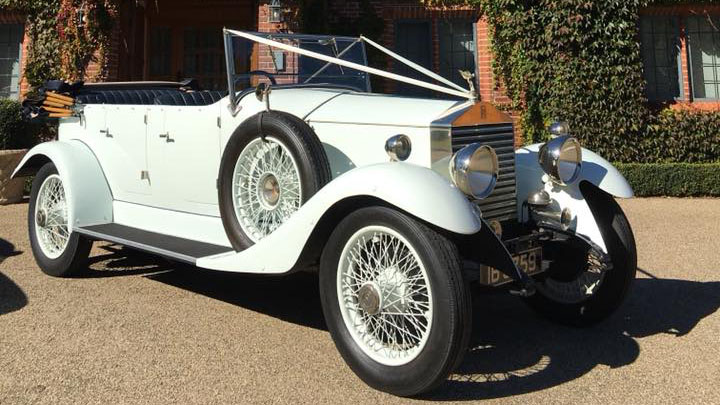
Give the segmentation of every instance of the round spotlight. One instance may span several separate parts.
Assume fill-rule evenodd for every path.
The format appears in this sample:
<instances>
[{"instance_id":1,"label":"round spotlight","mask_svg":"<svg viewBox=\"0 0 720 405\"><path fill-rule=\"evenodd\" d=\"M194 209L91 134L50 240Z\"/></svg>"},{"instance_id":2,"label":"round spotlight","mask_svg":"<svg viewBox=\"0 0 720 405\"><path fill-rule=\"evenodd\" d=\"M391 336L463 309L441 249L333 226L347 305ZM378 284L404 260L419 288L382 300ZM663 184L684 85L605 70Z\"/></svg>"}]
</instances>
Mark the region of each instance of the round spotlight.
<instances>
[{"instance_id":1,"label":"round spotlight","mask_svg":"<svg viewBox=\"0 0 720 405\"><path fill-rule=\"evenodd\" d=\"M408 159L410 155L412 150L412 146L410 138L406 135L395 135L387 140L385 145L385 149L392 161L404 161Z\"/></svg>"},{"instance_id":2,"label":"round spotlight","mask_svg":"<svg viewBox=\"0 0 720 405\"><path fill-rule=\"evenodd\" d=\"M548 131L555 137L559 136L563 136L570 135L570 128L568 122L559 121L553 123L549 126Z\"/></svg>"},{"instance_id":3,"label":"round spotlight","mask_svg":"<svg viewBox=\"0 0 720 405\"><path fill-rule=\"evenodd\" d=\"M550 176L552 180L561 185L565 185L573 183L578 177L581 171L582 157L582 149L579 142L574 138L567 136L560 136L549 141L540 148L539 155L539 162L544 171Z\"/></svg>"},{"instance_id":4,"label":"round spotlight","mask_svg":"<svg viewBox=\"0 0 720 405\"><path fill-rule=\"evenodd\" d=\"M476 199L481 199L487 197L494 189L497 182L499 171L498 159L494 149L486 145L482 145L476 143L465 147L456 153L451 160L450 165L450 174L456 186L466 194Z\"/></svg>"}]
</instances>

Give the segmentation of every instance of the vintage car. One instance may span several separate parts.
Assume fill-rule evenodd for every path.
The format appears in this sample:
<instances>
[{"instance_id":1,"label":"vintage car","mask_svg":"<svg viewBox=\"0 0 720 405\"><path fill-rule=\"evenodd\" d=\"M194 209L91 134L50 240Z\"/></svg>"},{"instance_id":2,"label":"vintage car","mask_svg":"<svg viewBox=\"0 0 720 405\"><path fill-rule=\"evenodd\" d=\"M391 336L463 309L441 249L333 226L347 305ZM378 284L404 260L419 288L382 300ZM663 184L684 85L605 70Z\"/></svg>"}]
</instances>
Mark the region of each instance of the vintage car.
<instances>
[{"instance_id":1,"label":"vintage car","mask_svg":"<svg viewBox=\"0 0 720 405\"><path fill-rule=\"evenodd\" d=\"M370 386L400 396L413 396L439 386L461 361L467 348L473 320L472 292L496 287L517 295L544 316L565 324L587 326L610 316L626 296L636 273L636 249L631 227L614 197L631 198L634 192L619 172L600 156L582 148L565 123L553 124L549 142L516 149L512 118L477 97L470 74L463 72L469 88L444 78L365 38L239 32L225 29L224 34L228 83L227 90L200 90L195 82L173 83L158 82L85 84L49 92L41 111L59 118L59 139L32 148L13 175L34 176L28 218L30 242L39 267L50 276L66 277L82 272L93 240L109 241L205 269L239 273L282 274L309 269L318 271L322 306L329 331L341 355L356 374ZM370 75L384 78L389 85L416 86L440 97L418 98L372 93ZM365 61L367 44L416 72L411 78L371 67Z\"/></svg>"}]
</instances>

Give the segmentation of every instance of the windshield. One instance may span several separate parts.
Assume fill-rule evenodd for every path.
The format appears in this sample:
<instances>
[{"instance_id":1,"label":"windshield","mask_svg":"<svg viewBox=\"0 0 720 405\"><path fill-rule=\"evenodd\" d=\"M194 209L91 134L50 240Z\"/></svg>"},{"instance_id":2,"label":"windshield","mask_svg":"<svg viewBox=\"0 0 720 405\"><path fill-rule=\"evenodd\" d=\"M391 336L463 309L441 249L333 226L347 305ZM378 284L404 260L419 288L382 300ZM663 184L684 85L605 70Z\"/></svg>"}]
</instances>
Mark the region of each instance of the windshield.
<instances>
[{"instance_id":1,"label":"windshield","mask_svg":"<svg viewBox=\"0 0 720 405\"><path fill-rule=\"evenodd\" d=\"M243 37L233 36L226 45L231 48L228 53L232 55L231 77L236 91L240 91L254 87L263 82L275 85L322 85L339 86L366 92L371 92L369 77L367 73L278 48L250 40ZM367 62L365 44L358 38L310 35L253 33L255 35L302 49L366 66Z\"/></svg>"}]
</instances>

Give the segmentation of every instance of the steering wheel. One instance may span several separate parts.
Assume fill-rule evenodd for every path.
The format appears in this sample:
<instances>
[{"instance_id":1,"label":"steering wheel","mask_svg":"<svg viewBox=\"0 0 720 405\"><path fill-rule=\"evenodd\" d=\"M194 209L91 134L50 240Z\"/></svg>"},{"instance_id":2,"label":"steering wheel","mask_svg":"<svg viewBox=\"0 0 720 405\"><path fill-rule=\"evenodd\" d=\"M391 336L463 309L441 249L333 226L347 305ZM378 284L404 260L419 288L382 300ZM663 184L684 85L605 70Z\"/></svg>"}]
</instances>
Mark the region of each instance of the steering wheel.
<instances>
[{"instance_id":1,"label":"steering wheel","mask_svg":"<svg viewBox=\"0 0 720 405\"><path fill-rule=\"evenodd\" d=\"M268 78L272 85L277 85L277 82L274 75L268 72L261 70L254 70L247 73L250 75L259 75L264 76Z\"/></svg>"}]
</instances>

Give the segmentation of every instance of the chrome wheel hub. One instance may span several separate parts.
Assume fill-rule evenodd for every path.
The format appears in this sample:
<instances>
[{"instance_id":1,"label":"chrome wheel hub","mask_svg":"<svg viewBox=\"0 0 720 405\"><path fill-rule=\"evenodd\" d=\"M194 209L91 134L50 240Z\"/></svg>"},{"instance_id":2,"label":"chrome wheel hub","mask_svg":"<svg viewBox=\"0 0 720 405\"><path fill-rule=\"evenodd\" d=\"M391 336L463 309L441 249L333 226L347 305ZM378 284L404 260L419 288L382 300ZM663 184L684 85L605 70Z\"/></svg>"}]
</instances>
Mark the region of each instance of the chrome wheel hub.
<instances>
[{"instance_id":1,"label":"chrome wheel hub","mask_svg":"<svg viewBox=\"0 0 720 405\"><path fill-rule=\"evenodd\" d=\"M264 139L258 138L250 142L240 154L234 170L232 196L236 217L244 233L255 242L260 240L280 227L293 213L299 209L302 202L302 191L299 168L288 148L278 139L270 137Z\"/></svg>"},{"instance_id":2,"label":"chrome wheel hub","mask_svg":"<svg viewBox=\"0 0 720 405\"><path fill-rule=\"evenodd\" d=\"M45 227L46 225L47 214L44 208L41 208L37 210L36 217L36 224L41 227Z\"/></svg>"},{"instance_id":3,"label":"chrome wheel hub","mask_svg":"<svg viewBox=\"0 0 720 405\"><path fill-rule=\"evenodd\" d=\"M358 303L362 310L371 315L377 315L380 311L382 307L382 298L379 289L375 283L366 284L358 290Z\"/></svg>"},{"instance_id":4,"label":"chrome wheel hub","mask_svg":"<svg viewBox=\"0 0 720 405\"><path fill-rule=\"evenodd\" d=\"M432 327L433 300L427 273L419 255L405 238L393 229L382 226L368 226L355 233L345 245L338 264L337 282L338 300L345 325L356 343L369 357L382 364L390 366L404 365L416 358L425 346Z\"/></svg>"},{"instance_id":5,"label":"chrome wheel hub","mask_svg":"<svg viewBox=\"0 0 720 405\"><path fill-rule=\"evenodd\" d=\"M270 209L277 205L280 198L280 187L277 178L272 174L268 172L259 183L261 187L260 193L263 197L262 201L265 204L266 208Z\"/></svg>"}]
</instances>

